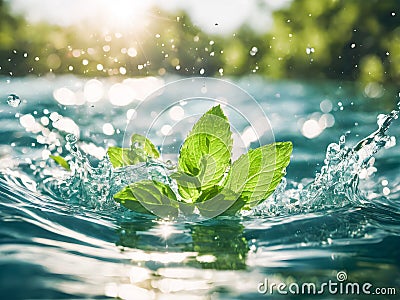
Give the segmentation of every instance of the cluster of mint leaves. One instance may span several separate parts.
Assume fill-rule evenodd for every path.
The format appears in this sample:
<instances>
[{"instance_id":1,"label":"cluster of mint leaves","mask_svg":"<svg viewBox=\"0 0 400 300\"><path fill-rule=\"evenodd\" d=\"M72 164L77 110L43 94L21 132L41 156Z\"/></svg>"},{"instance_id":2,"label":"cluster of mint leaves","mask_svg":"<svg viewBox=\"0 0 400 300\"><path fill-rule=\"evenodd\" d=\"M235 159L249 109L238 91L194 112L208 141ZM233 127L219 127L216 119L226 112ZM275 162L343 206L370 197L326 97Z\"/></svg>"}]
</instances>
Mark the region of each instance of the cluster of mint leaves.
<instances>
[{"instance_id":1,"label":"cluster of mint leaves","mask_svg":"<svg viewBox=\"0 0 400 300\"><path fill-rule=\"evenodd\" d=\"M176 183L177 193L167 184L151 179L135 182L125 187L113 196L114 200L129 209L140 213L155 214L164 218L174 218L181 212L188 216L196 211L205 217L213 217L219 215L232 215L242 209L249 209L259 204L272 194L281 180L285 173L285 169L289 163L292 150L292 142L278 142L250 150L232 163L231 157L233 142L229 121L219 105L213 107L203 115L193 127L184 141L180 151L176 171L169 175ZM113 167L118 168L159 159L160 154L152 142L142 135L134 134L131 138L131 148L109 147L107 151L108 157ZM63 161L52 157L56 162L62 165Z\"/></svg>"}]
</instances>

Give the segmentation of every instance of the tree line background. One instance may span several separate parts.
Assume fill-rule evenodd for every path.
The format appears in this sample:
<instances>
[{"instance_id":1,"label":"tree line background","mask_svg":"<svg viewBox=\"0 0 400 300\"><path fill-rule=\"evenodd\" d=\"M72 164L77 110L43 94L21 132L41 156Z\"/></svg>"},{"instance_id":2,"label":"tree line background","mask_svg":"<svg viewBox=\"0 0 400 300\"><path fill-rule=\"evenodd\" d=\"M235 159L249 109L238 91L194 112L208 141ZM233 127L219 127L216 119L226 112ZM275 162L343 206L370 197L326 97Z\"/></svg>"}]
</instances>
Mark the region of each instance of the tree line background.
<instances>
[{"instance_id":1,"label":"tree line background","mask_svg":"<svg viewBox=\"0 0 400 300\"><path fill-rule=\"evenodd\" d=\"M170 74L216 76L241 76L256 74L276 78L355 80L365 82L400 84L400 2L396 0L351 0L325 0L321 1L307 0L294 0L289 7L273 12L273 27L263 33L244 25L234 33L224 36L207 34L194 25L184 10L171 14L154 7L150 13L150 22L140 31L126 29L123 33L98 31L85 24L63 27L45 23L29 23L24 17L12 14L6 1L0 0L0 74L7 76L43 75L48 73L63 74L70 73L85 76L107 76L112 75L137 76Z\"/></svg>"}]
</instances>

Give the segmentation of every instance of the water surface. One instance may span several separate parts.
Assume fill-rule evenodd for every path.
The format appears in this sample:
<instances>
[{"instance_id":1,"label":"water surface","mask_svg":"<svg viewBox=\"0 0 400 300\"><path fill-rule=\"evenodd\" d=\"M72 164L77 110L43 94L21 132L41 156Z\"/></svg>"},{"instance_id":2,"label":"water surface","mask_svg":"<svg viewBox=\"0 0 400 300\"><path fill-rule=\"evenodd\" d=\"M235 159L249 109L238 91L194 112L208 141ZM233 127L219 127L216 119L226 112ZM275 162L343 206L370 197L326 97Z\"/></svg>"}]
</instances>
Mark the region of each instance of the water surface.
<instances>
[{"instance_id":1,"label":"water surface","mask_svg":"<svg viewBox=\"0 0 400 300\"><path fill-rule=\"evenodd\" d=\"M71 156L65 146L68 132L79 136L76 145L92 166L96 166L108 145L123 145L124 131L138 101L122 106L124 100L109 93L119 80L90 81L104 91L104 95L87 101L88 80L72 77L11 79L1 78L0 129L1 140L0 151L0 291L3 299L82 299L86 298L159 299L256 299L280 297L278 291L265 295L258 292L259 284L265 281L279 283L312 282L317 285L327 281L370 283L375 287L395 287L400 294L400 229L399 148L389 136L399 137L399 121L395 119L370 148L355 145L378 129L377 115L390 113L396 106L397 99L384 98L370 99L352 85L333 82L306 83L302 82L275 82L256 77L233 81L257 100L270 120L276 141L292 140L294 145L293 155L284 183L262 206L241 216L220 218L199 222L181 220L168 222L153 217L131 213L117 207L103 192L112 188L104 173L90 178L77 174L73 182L78 184L68 196L56 184L65 182L69 175L47 158L51 152ZM139 83L145 93L163 85L162 81L153 78ZM246 100L229 95L228 103L252 111ZM314 298L341 298L345 295L325 293ZM319 174L326 161L331 172ZM338 272L346 272L347 280L339 281ZM360 148L364 148L365 161L360 158ZM171 153L179 147L179 139L171 149ZM186 114L203 113L191 111L183 106ZM139 178L143 169L130 175ZM20 103L14 98L8 98L12 94L19 97ZM394 300L399 296L384 296ZM245 125L237 130L244 133ZM308 300L309 295L297 296ZM169 96L160 92L160 98Z\"/></svg>"}]
</instances>

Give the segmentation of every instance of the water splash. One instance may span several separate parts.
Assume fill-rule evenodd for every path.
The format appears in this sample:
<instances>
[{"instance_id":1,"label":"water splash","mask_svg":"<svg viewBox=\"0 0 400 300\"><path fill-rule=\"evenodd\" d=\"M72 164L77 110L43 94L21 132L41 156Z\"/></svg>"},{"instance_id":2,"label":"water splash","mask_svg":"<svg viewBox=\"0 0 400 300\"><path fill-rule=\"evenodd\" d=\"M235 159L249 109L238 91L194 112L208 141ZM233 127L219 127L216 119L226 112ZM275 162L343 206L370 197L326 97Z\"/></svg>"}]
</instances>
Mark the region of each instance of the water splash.
<instances>
[{"instance_id":1,"label":"water splash","mask_svg":"<svg viewBox=\"0 0 400 300\"><path fill-rule=\"evenodd\" d=\"M275 215L305 212L342 207L350 204L359 205L368 202L358 188L359 180L367 177L373 174L377 170L374 166L375 159L373 155L383 148L389 148L396 145L396 140L394 136L390 136L386 134L393 120L397 119L400 111L400 101L397 105L397 109L388 114L382 114L378 115L377 120L378 129L374 132L357 143L353 148L346 145L346 135L341 136L338 143L332 143L327 147L324 165L311 183L303 187L302 184L294 183L288 188L286 179L282 181L272 196L266 201L252 211L251 214L262 214Z\"/></svg>"},{"instance_id":2,"label":"water splash","mask_svg":"<svg viewBox=\"0 0 400 300\"><path fill-rule=\"evenodd\" d=\"M160 161L149 159L145 162L134 165L114 169L108 157L105 157L96 164L91 161L88 156L81 152L77 146L78 138L72 134L66 135L66 149L72 155L72 160L69 161L71 172L66 178L58 178L57 181L51 180L47 183L47 187L55 194L61 195L62 198L77 203L86 207L94 208L99 210L118 209L119 207L114 201L112 196L126 186L130 184L141 180L150 179L159 181L169 185L173 185L172 180L168 175L169 165L165 165Z\"/></svg>"},{"instance_id":3,"label":"water splash","mask_svg":"<svg viewBox=\"0 0 400 300\"><path fill-rule=\"evenodd\" d=\"M92 166L87 156L83 154L78 148L76 144L78 140L76 136L72 134L67 134L66 139L67 143L66 148L72 156L72 160L70 161L71 175L59 182L57 187L63 198L70 199L74 199L86 206L97 208L102 208L107 204L107 200L110 188L110 180L112 172L111 164L107 160L103 160L98 163L97 167Z\"/></svg>"},{"instance_id":4,"label":"water splash","mask_svg":"<svg viewBox=\"0 0 400 300\"><path fill-rule=\"evenodd\" d=\"M311 183L305 186L300 183L288 183L284 178L272 196L247 214L277 215L284 215L343 207L350 204L359 205L367 201L358 188L359 179L365 178L375 172L374 161L374 156L380 149L393 147L396 143L395 138L386 134L393 120L398 118L399 110L394 110L386 115L379 115L377 121L378 129L374 132L357 143L353 148L346 145L346 135L341 136L339 142L328 145L324 165ZM106 157L99 161L96 166L77 147L78 138L70 133L66 138L66 148L72 156L70 163L71 173L67 178L59 180L56 186L59 194L66 199L75 199L79 204L99 209L115 209L119 206L114 202L112 196L125 186L134 182L146 179L156 180L171 186L175 190L175 185L169 174L174 167L172 163L168 161L164 163L157 160L149 159L145 162L136 165L113 169L110 160Z\"/></svg>"},{"instance_id":5,"label":"water splash","mask_svg":"<svg viewBox=\"0 0 400 300\"><path fill-rule=\"evenodd\" d=\"M7 100L7 104L12 107L16 108L20 105L21 101L20 97L18 95L14 94L10 94L9 96L8 94Z\"/></svg>"}]
</instances>

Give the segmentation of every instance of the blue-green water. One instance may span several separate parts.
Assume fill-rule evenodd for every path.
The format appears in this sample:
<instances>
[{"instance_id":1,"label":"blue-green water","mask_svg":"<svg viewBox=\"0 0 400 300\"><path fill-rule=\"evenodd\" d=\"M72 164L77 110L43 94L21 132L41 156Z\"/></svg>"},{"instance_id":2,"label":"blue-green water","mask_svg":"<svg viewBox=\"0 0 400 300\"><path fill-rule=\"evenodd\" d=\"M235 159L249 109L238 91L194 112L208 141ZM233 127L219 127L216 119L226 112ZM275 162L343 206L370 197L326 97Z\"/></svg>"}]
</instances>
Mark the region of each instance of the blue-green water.
<instances>
[{"instance_id":1,"label":"blue-green water","mask_svg":"<svg viewBox=\"0 0 400 300\"><path fill-rule=\"evenodd\" d=\"M129 92L115 79L92 81L71 77L0 80L0 130L1 137L0 154L0 299L79 299L87 298L158 299L247 299L283 297L276 289L265 294L258 292L261 283L296 283L311 282L319 286L330 280L337 283L372 283L370 293L377 293L376 288L396 288L397 296L349 295L348 298L397 299L400 289L400 201L399 148L389 136L399 137L399 121L394 119L387 132L390 111L396 107L397 99L369 98L349 84L330 83L272 82L256 77L233 81L257 100L270 121L276 141L291 140L294 145L293 157L285 179L275 194L255 210L236 217L222 217L201 222L182 219L168 222L152 217L127 212L111 202L108 193L118 185L104 169L94 169L108 145L123 145L125 132L131 130L142 131L152 112L161 110L160 103L168 103L168 97L188 101L187 95L178 89L162 89L138 109L138 101L122 97ZM46 157L52 152L72 157L65 147L68 132L80 136L75 144L87 161L75 158L78 172L72 177ZM164 155L172 161L187 128L177 128L177 135L163 134L162 124L155 124L152 138L157 145L165 144ZM226 105L225 110L235 106L255 124L259 118L258 111L244 94L221 90L226 99L218 100ZM159 79L129 83L138 98L164 85ZM185 116L202 114L211 103L200 100L191 105L181 102ZM329 293L326 289L323 295L285 295L290 298L318 299L345 298L344 292ZM129 171L131 179L142 178L153 167L143 166ZM246 142L246 125L232 115L237 131ZM388 114L379 119L386 128L361 144L357 144L378 129L377 118L378 114ZM347 280L339 279L338 272L346 272ZM22 102L7 97L11 94L17 95ZM266 142L271 138L267 135L260 142ZM137 117L127 122L135 112ZM204 98L210 91L203 90Z\"/></svg>"}]
</instances>

